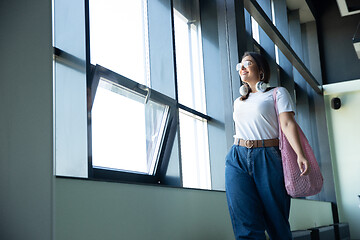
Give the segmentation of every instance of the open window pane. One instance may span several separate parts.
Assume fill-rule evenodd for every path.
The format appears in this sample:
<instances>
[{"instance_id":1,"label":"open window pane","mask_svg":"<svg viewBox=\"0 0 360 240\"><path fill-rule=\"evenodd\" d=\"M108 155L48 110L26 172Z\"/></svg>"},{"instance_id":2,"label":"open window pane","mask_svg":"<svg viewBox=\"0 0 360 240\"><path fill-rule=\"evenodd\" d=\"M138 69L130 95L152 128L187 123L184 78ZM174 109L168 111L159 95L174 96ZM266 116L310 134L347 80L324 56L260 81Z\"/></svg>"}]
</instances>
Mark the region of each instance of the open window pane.
<instances>
[{"instance_id":1,"label":"open window pane","mask_svg":"<svg viewBox=\"0 0 360 240\"><path fill-rule=\"evenodd\" d=\"M150 99L145 104L145 96L140 95L106 80L107 79L101 78L96 93L92 110L92 162L94 167L101 168L105 168L153 175L158 159L158 155L167 120L169 107L155 102Z\"/></svg>"},{"instance_id":2,"label":"open window pane","mask_svg":"<svg viewBox=\"0 0 360 240\"><path fill-rule=\"evenodd\" d=\"M117 73L144 85L150 86L149 72L149 57L148 32L147 9L147 0L89 0L90 32L90 41L91 47L90 51L91 63L94 65L98 64Z\"/></svg>"},{"instance_id":3,"label":"open window pane","mask_svg":"<svg viewBox=\"0 0 360 240\"><path fill-rule=\"evenodd\" d=\"M204 81L203 62L200 19L199 12L199 5L198 1L190 1L174 0L174 20L175 42L177 77L178 99L180 103L205 114L206 114L205 91Z\"/></svg>"},{"instance_id":4,"label":"open window pane","mask_svg":"<svg viewBox=\"0 0 360 240\"><path fill-rule=\"evenodd\" d=\"M183 182L183 186L191 188L211 189L210 165L209 162L208 133L206 120L197 117L185 111L180 110L179 116L180 122L180 133L181 155L182 170Z\"/></svg>"}]
</instances>

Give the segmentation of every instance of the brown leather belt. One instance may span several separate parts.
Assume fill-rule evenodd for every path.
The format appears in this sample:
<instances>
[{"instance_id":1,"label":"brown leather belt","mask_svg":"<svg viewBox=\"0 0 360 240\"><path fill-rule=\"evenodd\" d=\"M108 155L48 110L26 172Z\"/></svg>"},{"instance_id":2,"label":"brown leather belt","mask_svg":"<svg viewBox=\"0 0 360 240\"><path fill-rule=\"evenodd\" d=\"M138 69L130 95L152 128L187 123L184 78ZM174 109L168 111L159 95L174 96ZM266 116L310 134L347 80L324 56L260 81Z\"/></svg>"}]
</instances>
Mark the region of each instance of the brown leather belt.
<instances>
[{"instance_id":1,"label":"brown leather belt","mask_svg":"<svg viewBox=\"0 0 360 240\"><path fill-rule=\"evenodd\" d=\"M256 140L242 140L244 139L235 138L234 143L236 145L237 145L249 148L266 147L280 146L279 145L279 140L277 139Z\"/></svg>"}]
</instances>

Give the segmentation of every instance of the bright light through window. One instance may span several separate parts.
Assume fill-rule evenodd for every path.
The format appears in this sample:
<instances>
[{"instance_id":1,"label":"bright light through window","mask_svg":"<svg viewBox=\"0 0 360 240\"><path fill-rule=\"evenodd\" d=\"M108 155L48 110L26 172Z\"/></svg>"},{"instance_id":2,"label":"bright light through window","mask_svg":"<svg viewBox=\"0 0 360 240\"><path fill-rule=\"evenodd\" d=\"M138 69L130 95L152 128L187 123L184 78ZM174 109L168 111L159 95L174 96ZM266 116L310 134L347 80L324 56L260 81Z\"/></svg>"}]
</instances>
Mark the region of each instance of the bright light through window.
<instances>
[{"instance_id":1,"label":"bright light through window","mask_svg":"<svg viewBox=\"0 0 360 240\"><path fill-rule=\"evenodd\" d=\"M279 66L279 50L277 45L275 45L275 54L276 62Z\"/></svg>"},{"instance_id":2,"label":"bright light through window","mask_svg":"<svg viewBox=\"0 0 360 240\"><path fill-rule=\"evenodd\" d=\"M275 9L274 2L275 1L271 0L271 6L272 18L272 22L274 26L276 26L275 13ZM279 65L279 50L277 45L275 44L274 43L275 49L275 59L277 64Z\"/></svg>"},{"instance_id":3,"label":"bright light through window","mask_svg":"<svg viewBox=\"0 0 360 240\"><path fill-rule=\"evenodd\" d=\"M275 1L271 0L271 6L272 18L272 22L274 25L275 26L276 26L275 15L275 11L274 2Z\"/></svg>"},{"instance_id":4,"label":"bright light through window","mask_svg":"<svg viewBox=\"0 0 360 240\"><path fill-rule=\"evenodd\" d=\"M251 16L252 30L252 37L260 44L259 30L259 26L256 20Z\"/></svg>"},{"instance_id":5,"label":"bright light through window","mask_svg":"<svg viewBox=\"0 0 360 240\"><path fill-rule=\"evenodd\" d=\"M208 138L207 121L188 114L188 113L184 111L180 111L179 118L180 116L180 130L181 152L181 158L183 177L183 186L186 187L192 188L211 189L210 164L209 163Z\"/></svg>"},{"instance_id":6,"label":"bright light through window","mask_svg":"<svg viewBox=\"0 0 360 240\"><path fill-rule=\"evenodd\" d=\"M175 9L174 14L175 39L177 78L178 94L179 102L202 113L206 113L205 92L203 70L201 35L200 23L194 16L194 19L188 19Z\"/></svg>"},{"instance_id":7,"label":"bright light through window","mask_svg":"<svg viewBox=\"0 0 360 240\"><path fill-rule=\"evenodd\" d=\"M150 86L150 77L148 33L147 8L147 0L89 0L90 31L91 57L91 63L94 65L98 64L130 79L138 82L144 85Z\"/></svg>"},{"instance_id":8,"label":"bright light through window","mask_svg":"<svg viewBox=\"0 0 360 240\"><path fill-rule=\"evenodd\" d=\"M146 103L144 96L135 93L109 82L105 79L101 79L96 94L92 110L92 161L94 167L120 170L125 171L134 172L152 175L156 166L160 147L168 115L168 106L154 102L150 100Z\"/></svg>"}]
</instances>

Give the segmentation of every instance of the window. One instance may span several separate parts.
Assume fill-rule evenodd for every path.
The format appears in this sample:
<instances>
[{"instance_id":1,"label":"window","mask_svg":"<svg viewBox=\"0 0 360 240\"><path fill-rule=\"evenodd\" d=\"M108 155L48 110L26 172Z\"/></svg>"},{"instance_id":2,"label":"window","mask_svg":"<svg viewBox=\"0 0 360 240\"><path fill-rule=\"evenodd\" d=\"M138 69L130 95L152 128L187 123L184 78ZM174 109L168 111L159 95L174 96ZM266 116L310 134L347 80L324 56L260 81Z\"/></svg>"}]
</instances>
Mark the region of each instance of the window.
<instances>
[{"instance_id":1,"label":"window","mask_svg":"<svg viewBox=\"0 0 360 240\"><path fill-rule=\"evenodd\" d=\"M207 123L206 119L201 118L197 116L186 111L181 110L179 115L180 119L180 132L181 154L182 163L183 183L183 187L190 187L206 189L211 189L210 168L209 162L208 135Z\"/></svg>"},{"instance_id":2,"label":"window","mask_svg":"<svg viewBox=\"0 0 360 240\"><path fill-rule=\"evenodd\" d=\"M252 33L252 36L256 42L260 44L259 28L259 26L256 20L251 16Z\"/></svg>"},{"instance_id":3,"label":"window","mask_svg":"<svg viewBox=\"0 0 360 240\"><path fill-rule=\"evenodd\" d=\"M89 114L90 118L89 144L90 168L89 175L96 178L108 178L110 175L117 179L132 179L140 177L140 181L155 183L161 182L161 176L166 175L166 166L169 162L169 152L177 130L181 129L178 133L180 146L179 157L180 161L182 186L196 188L211 189L207 120L211 119L206 113L206 106L203 64L201 27L198 1L173 1L173 20L175 43L176 69L176 79L171 79L176 85L176 100L156 91L152 88L150 47L149 40L151 36L148 18L148 4L145 0L125 1L106 0L106 3L98 0L89 0L90 49L91 63L93 70L88 83L89 89ZM173 67L170 62L167 67Z\"/></svg>"},{"instance_id":4,"label":"window","mask_svg":"<svg viewBox=\"0 0 360 240\"><path fill-rule=\"evenodd\" d=\"M204 40L200 18L200 0L172 1L163 2L159 1L135 0L130 2L123 0L87 0L81 4L77 3L76 12L84 11L83 22L73 21L85 26L85 31L77 39L77 50L82 54L77 54L61 45L64 41L71 47L70 38L59 42L67 31L65 24L56 24L55 52L56 104L56 176L82 177L92 179L159 184L192 188L211 189L209 133L219 130L219 125L212 125L212 119L207 112L207 106L203 42L208 41L206 47L218 51L218 46L211 43L208 39ZM73 4L57 1L54 11L58 14L61 8L62 20L66 20ZM72 123L77 120L70 132L65 130ZM217 63L215 68L211 66L212 73L220 70ZM69 36L79 33L81 28L76 28ZM82 170L69 173L68 169L75 169L75 160L77 169ZM74 96L80 104L70 104ZM210 74L212 81L218 79L215 74ZM76 143L82 146L80 157L78 145L71 147ZM217 147L213 147L212 152L220 152ZM83 111L75 112L80 108L87 110L87 114ZM217 82L216 89L222 84ZM75 129L82 124L83 128ZM218 190L221 183L216 186Z\"/></svg>"},{"instance_id":5,"label":"window","mask_svg":"<svg viewBox=\"0 0 360 240\"><path fill-rule=\"evenodd\" d=\"M90 40L91 46L90 50L91 64L95 65L98 64L144 85L150 86L149 46L148 37L148 29L147 0L134 0L130 1L124 0L89 0L90 32Z\"/></svg>"},{"instance_id":6,"label":"window","mask_svg":"<svg viewBox=\"0 0 360 240\"><path fill-rule=\"evenodd\" d=\"M129 174L137 174L148 176L147 182L155 183L159 181L158 177L160 169L160 156L161 152L168 151L169 145L165 140L171 143L171 138L166 137L166 131L177 131L171 125L172 119L176 117L175 110L176 105L175 101L158 92L152 90L147 87L113 72L99 65L96 65L93 72L90 91L88 96L89 102L88 111L91 118L89 135L90 147L89 156L91 156L91 177L100 178L107 178L111 175L116 179L126 179ZM127 175L121 175L124 171ZM141 177L140 182L145 180Z\"/></svg>"},{"instance_id":7,"label":"window","mask_svg":"<svg viewBox=\"0 0 360 240\"><path fill-rule=\"evenodd\" d=\"M154 175L160 147L168 117L169 106L147 99L147 97L132 91L101 77L95 97L92 112L92 162L94 167L101 168L107 168L133 172L144 174Z\"/></svg>"},{"instance_id":8,"label":"window","mask_svg":"<svg viewBox=\"0 0 360 240\"><path fill-rule=\"evenodd\" d=\"M205 93L203 70L201 35L201 29L198 11L196 15L196 10L199 11L198 7L193 9L192 8L190 19L187 18L175 9L181 4L177 1L174 1L174 17L175 39L177 78L178 99L180 103L198 111L206 114Z\"/></svg>"},{"instance_id":9,"label":"window","mask_svg":"<svg viewBox=\"0 0 360 240\"><path fill-rule=\"evenodd\" d=\"M89 130L88 134L89 140L89 177L156 183L160 182L162 173L161 164L168 164L164 154L171 147L175 134L170 132L176 132L175 119L177 115L175 111L176 101L151 88L149 43L148 4L146 0L127 1L123 0L89 0L90 59L92 71L88 78L88 102Z\"/></svg>"},{"instance_id":10,"label":"window","mask_svg":"<svg viewBox=\"0 0 360 240\"><path fill-rule=\"evenodd\" d=\"M235 75L228 76L233 70L238 53L232 50L247 43L247 34L231 34L241 22L240 18L228 18L227 10L231 3L226 3L225 8L221 8L214 1L186 0L154 1L140 0L86 0L82 1L53 1L54 91L54 172L56 176L157 184L194 188L224 190L224 157L232 143L232 100L237 96L239 81ZM245 12L247 32L255 39L247 49L265 53L264 49L259 43L259 25L251 16L258 4L250 2L255 8L250 8ZM286 73L282 83L293 89L294 80ZM295 55L288 58L295 63L301 63ZM286 46L283 50L294 54ZM272 3L273 16L275 10Z\"/></svg>"},{"instance_id":11,"label":"window","mask_svg":"<svg viewBox=\"0 0 360 240\"><path fill-rule=\"evenodd\" d=\"M205 89L202 47L202 41L199 8L199 1L188 1L174 0L173 12L174 20L175 42L176 63L178 103L188 108L182 108L179 113L180 130L181 160L183 186L188 187L211 189L210 166L209 159L207 119L203 118L206 113Z\"/></svg>"}]
</instances>

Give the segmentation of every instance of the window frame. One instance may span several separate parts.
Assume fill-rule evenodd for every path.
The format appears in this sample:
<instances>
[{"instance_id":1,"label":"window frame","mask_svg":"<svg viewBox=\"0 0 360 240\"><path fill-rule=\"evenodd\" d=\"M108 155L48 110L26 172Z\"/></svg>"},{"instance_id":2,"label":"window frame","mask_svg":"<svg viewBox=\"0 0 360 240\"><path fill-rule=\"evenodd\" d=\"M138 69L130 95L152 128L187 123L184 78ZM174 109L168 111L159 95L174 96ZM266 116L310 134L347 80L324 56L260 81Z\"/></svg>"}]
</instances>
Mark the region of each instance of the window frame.
<instances>
[{"instance_id":1,"label":"window frame","mask_svg":"<svg viewBox=\"0 0 360 240\"><path fill-rule=\"evenodd\" d=\"M170 1L171 25L172 46L174 75L172 80L175 85L175 94L174 98L169 97L150 87L141 84L99 65L94 66L90 61L90 31L89 0L85 0L85 32L86 62L87 96L88 110L87 108L88 156L88 178L96 180L111 181L133 183L161 185L183 188L182 177L180 142L179 119L179 110L181 109L189 113L205 120L209 123L213 119L208 115L179 103L178 97L175 48L173 0ZM153 175L129 172L118 170L94 168L92 164L91 108L95 97L96 91L100 77L103 77L119 85L129 89L141 95L146 96L150 91L149 99L169 106L169 115L159 151L158 161ZM173 146L176 140L178 141L179 179L172 181L165 180Z\"/></svg>"},{"instance_id":2,"label":"window frame","mask_svg":"<svg viewBox=\"0 0 360 240\"><path fill-rule=\"evenodd\" d=\"M179 110L196 118L207 122L207 137L209 148L209 156L211 185L210 189L191 185L191 189L225 191L223 179L223 157L226 153L230 142L228 139L232 128L231 124L225 124L232 108L223 98L229 96L225 94L231 86L221 77L222 65L219 36L218 31L224 27L214 28L214 20L218 21L216 3L208 4L200 0L200 19L202 23L206 22L204 30L202 25L202 33L206 31L199 40L202 44L203 54L203 69L205 77L205 91L210 93L210 97L205 99L208 108L206 114L181 104L177 98L177 85L175 43L174 32L173 4L172 0L165 2L152 2L148 4L151 23L149 27L150 49L153 45L152 55L150 51L150 74L153 81L149 89L153 96L156 91L175 103L174 114L171 124L167 124L172 131L165 133L169 140L162 141L168 145L166 152L162 149L160 159L161 163L156 165L161 170L153 176L121 171L97 171L96 177L89 163L90 149L88 115L88 96L91 100L91 85L96 66L92 65L90 61L90 37L89 0L85 0L80 6L83 13L81 17L84 32L78 42L82 50L80 56L72 49L64 48L60 45L53 44L54 68L58 62L66 67L65 71L61 68L58 74L69 74L67 70L76 71L71 75L58 77L54 75L54 81L66 82L58 88L65 92L55 92L61 104L59 123L61 133L59 143L67 143L55 147L55 164L54 173L56 177L63 177L78 178L95 181L141 184L169 187L190 188L183 185L182 163L181 156ZM67 133L68 125L80 136L74 138ZM73 91L71 82L77 83ZM76 99L76 104L71 103L71 99ZM82 143L81 149L77 147L78 143ZM66 10L70 4L64 4ZM82 91L78 97L77 91ZM66 32L66 27L61 30ZM159 49L162 54L157 54ZM225 140L219 142L219 138ZM82 111L77 110L80 106Z\"/></svg>"},{"instance_id":3,"label":"window frame","mask_svg":"<svg viewBox=\"0 0 360 240\"><path fill-rule=\"evenodd\" d=\"M192 5L191 11L189 13L189 8L183 8L184 6L173 0L171 0L172 30L173 40L174 61L176 94L176 98L179 108L179 136L178 140L179 144L179 152L181 173L182 183L184 188L208 189L212 189L212 174L211 167L210 148L209 125L212 123L211 118L208 113L205 72L204 46L203 48L204 35L202 31L201 0L192 0L191 4L195 4L196 6ZM202 83L197 82L194 84L201 84L203 93L201 95L203 102L201 102L205 105L202 110L195 104L192 106L187 106L187 104L183 97L181 97L181 91L178 83L179 79L183 79L178 74L178 69L179 67L177 63L178 59L175 55L180 52L176 47L176 41L177 39L176 34L180 35L178 30L176 28L176 16L178 12L180 18L187 21L187 29L189 49L191 58L189 62L193 62L194 52L193 51L191 37L191 30L194 25L197 28L196 35L201 37L196 39L196 42L201 45L197 50L196 54L200 54L201 58L199 65L200 76ZM198 184L194 184L190 186L186 184L186 176L183 172L186 167L186 162L183 155L185 155L182 151L185 146L183 144L181 140L182 129L184 129L184 125L180 122L181 114L187 115L196 121L203 121L206 125L206 141L208 142L207 147L207 158L209 170L208 186L201 186ZM194 80L194 72L191 68L190 73L192 80ZM199 95L195 93L192 97L199 99ZM193 10L199 11L193 15ZM202 175L198 170L197 174ZM202 161L198 160L198 164ZM186 0L185 4L189 2ZM194 68L194 65L190 66Z\"/></svg>"},{"instance_id":4,"label":"window frame","mask_svg":"<svg viewBox=\"0 0 360 240\"><path fill-rule=\"evenodd\" d=\"M143 183L158 184L162 182L162 180L166 173L166 169L168 164L177 129L176 125L178 121L177 104L175 100L150 88L125 77L119 74L105 68L99 65L91 65L91 73L87 79L87 99L88 103L87 107L88 125L88 178L96 179L122 181L127 182L136 182ZM134 173L118 170L95 168L92 163L92 138L91 115L91 111L100 79L102 77L118 85L137 93L145 98L148 97L148 99L169 106L168 116L164 132L163 134L161 146L158 153L158 160L154 171L154 175L150 175L138 173Z\"/></svg>"}]
</instances>

